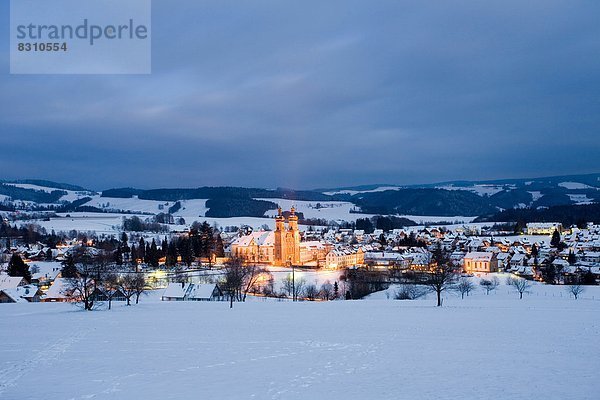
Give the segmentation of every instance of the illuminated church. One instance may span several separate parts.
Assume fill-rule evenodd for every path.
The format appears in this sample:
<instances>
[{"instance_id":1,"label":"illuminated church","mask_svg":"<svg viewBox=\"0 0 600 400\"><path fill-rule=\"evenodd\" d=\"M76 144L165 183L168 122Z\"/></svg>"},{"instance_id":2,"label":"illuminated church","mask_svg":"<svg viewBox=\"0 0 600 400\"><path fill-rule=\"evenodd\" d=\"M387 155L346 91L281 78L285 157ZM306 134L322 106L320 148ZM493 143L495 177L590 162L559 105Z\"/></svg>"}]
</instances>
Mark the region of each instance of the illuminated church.
<instances>
[{"instance_id":1,"label":"illuminated church","mask_svg":"<svg viewBox=\"0 0 600 400\"><path fill-rule=\"evenodd\" d=\"M298 218L294 207L292 207L286 220L281 208L278 209L278 214L275 219L275 230L254 232L237 238L231 245L231 256L240 258L246 262L253 262L278 266L301 265L312 263L318 264L319 260L324 260L327 252L325 246L319 242L301 242L301 237L298 225Z\"/></svg>"},{"instance_id":2,"label":"illuminated church","mask_svg":"<svg viewBox=\"0 0 600 400\"><path fill-rule=\"evenodd\" d=\"M274 265L286 265L291 264L298 265L301 263L300 248L300 233L298 229L298 218L295 213L295 208L292 206L287 222L287 227L281 208L278 208L278 214L276 218L276 227L274 233Z\"/></svg>"}]
</instances>

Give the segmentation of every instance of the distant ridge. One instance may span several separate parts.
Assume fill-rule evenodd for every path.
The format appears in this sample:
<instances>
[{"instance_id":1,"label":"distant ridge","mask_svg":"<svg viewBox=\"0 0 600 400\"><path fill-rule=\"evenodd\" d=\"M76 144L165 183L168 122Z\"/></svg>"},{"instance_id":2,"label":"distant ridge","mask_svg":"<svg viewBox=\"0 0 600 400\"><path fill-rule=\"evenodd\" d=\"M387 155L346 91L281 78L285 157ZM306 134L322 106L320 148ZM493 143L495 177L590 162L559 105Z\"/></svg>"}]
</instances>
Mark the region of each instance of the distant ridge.
<instances>
[{"instance_id":1,"label":"distant ridge","mask_svg":"<svg viewBox=\"0 0 600 400\"><path fill-rule=\"evenodd\" d=\"M20 180L8 180L0 181L0 183L26 184L39 186L63 190L95 192L84 188L80 186L64 183L60 183L47 180L35 179L22 179Z\"/></svg>"},{"instance_id":2,"label":"distant ridge","mask_svg":"<svg viewBox=\"0 0 600 400\"><path fill-rule=\"evenodd\" d=\"M110 199L134 199L130 204L135 204L138 199L165 202L196 200L206 200L206 216L219 217L250 216L263 216L267 211L275 209L282 201L307 202L306 206L316 209L324 207L347 207L350 214L436 216L443 217L461 216L466 217L490 216L504 210L524 209L539 210L550 207L594 204L600 202L600 173L532 178L470 181L461 180L441 182L436 184L406 185L377 184L314 190L297 190L285 188L268 189L225 186L215 187L140 189L132 188L112 188L99 193L88 191L80 186L37 179L22 179L0 184L0 203L6 208L22 207L17 201L28 201L39 205L38 210L52 205L75 210L93 210L89 207L109 208L101 205L113 203ZM15 187L14 183L36 185L31 187ZM321 204L327 202L345 202L350 204Z\"/></svg>"},{"instance_id":3,"label":"distant ridge","mask_svg":"<svg viewBox=\"0 0 600 400\"><path fill-rule=\"evenodd\" d=\"M371 184L352 186L346 186L314 189L314 191L323 192L350 191L365 191L372 190L383 187L412 188L426 188L446 186L452 185L457 186L496 185L511 185L509 184L524 185L528 182L536 182L550 184L556 184L566 181L573 181L586 184L591 186L600 187L600 173L591 173L587 174L564 175L530 178L512 178L489 180L459 180L443 181L435 183L423 184L404 184L402 185L389 183L379 184Z\"/></svg>"}]
</instances>

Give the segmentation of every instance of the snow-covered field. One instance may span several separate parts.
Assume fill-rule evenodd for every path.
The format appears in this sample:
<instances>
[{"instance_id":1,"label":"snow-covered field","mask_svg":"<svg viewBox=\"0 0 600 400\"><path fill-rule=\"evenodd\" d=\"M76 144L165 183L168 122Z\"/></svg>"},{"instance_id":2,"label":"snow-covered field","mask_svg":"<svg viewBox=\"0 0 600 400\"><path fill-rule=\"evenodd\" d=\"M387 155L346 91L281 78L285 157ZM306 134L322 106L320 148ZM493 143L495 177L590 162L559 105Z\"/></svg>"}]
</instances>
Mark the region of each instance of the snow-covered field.
<instances>
[{"instance_id":1,"label":"snow-covered field","mask_svg":"<svg viewBox=\"0 0 600 400\"><path fill-rule=\"evenodd\" d=\"M507 187L515 187L510 185L504 185L482 184L470 186L458 186L451 184L451 185L439 186L435 187L439 189L452 190L460 190L469 191L474 193L480 196L491 196L497 193L503 191Z\"/></svg>"},{"instance_id":2,"label":"snow-covered field","mask_svg":"<svg viewBox=\"0 0 600 400\"><path fill-rule=\"evenodd\" d=\"M292 206L299 212L303 213L305 218L315 218L338 221L340 220L347 221L354 221L359 218L369 218L374 215L351 213L350 210L357 208L353 203L337 201L302 201L283 199L273 199L265 198L260 200L270 201L277 204L285 210L290 210ZM269 210L264 215L273 217L277 215L277 210ZM316 208L318 203L321 208Z\"/></svg>"},{"instance_id":3,"label":"snow-covered field","mask_svg":"<svg viewBox=\"0 0 600 400\"><path fill-rule=\"evenodd\" d=\"M399 186L380 186L378 187L373 189L365 190L350 190L350 189L334 191L323 192L323 194L330 195L343 194L354 195L362 193L370 193L386 191L393 190L400 190L403 188Z\"/></svg>"},{"instance_id":4,"label":"snow-covered field","mask_svg":"<svg viewBox=\"0 0 600 400\"><path fill-rule=\"evenodd\" d=\"M48 193L58 190L63 191L68 194L61 196L60 201L73 201L84 197L91 196L97 196L92 193L87 191L77 191L67 190L49 187L30 184L8 183L3 184L20 188L41 191Z\"/></svg>"},{"instance_id":5,"label":"snow-covered field","mask_svg":"<svg viewBox=\"0 0 600 400\"><path fill-rule=\"evenodd\" d=\"M103 213L71 213L69 214L59 214L59 218L52 218L48 221L40 220L33 221L37 224L45 228L50 233L52 229L56 232L68 232L72 230L83 232L93 231L100 235L102 234L113 235L118 233L122 223L123 217L131 217L131 215ZM22 224L30 223L31 221L21 221ZM139 216L146 219L149 216Z\"/></svg>"},{"instance_id":6,"label":"snow-covered field","mask_svg":"<svg viewBox=\"0 0 600 400\"><path fill-rule=\"evenodd\" d=\"M562 182L557 185L568 189L598 189L598 188L581 183L577 182Z\"/></svg>"},{"instance_id":7,"label":"snow-covered field","mask_svg":"<svg viewBox=\"0 0 600 400\"><path fill-rule=\"evenodd\" d=\"M387 300L384 292L372 296L373 300L293 303L258 299L236 304L231 311L225 302L159 302L157 293L132 308L118 304L112 311L83 312L67 304L0 304L0 398L9 399L297 399L596 399L600 388L597 372L600 365L600 347L597 342L600 332L600 290L590 287L581 300L570 299L562 287L536 285L533 292L521 300L505 285L488 297L480 291L463 300L454 295L448 295L442 308L433 307L433 298L414 301Z\"/></svg>"}]
</instances>

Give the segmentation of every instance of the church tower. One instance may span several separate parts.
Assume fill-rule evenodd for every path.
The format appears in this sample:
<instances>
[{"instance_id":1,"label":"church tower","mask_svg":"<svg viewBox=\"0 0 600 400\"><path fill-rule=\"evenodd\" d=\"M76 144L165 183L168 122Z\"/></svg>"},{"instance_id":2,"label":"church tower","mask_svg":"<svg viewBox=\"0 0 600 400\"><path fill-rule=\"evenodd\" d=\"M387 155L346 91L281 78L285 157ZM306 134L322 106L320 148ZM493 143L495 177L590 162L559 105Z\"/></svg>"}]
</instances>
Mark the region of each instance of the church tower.
<instances>
[{"instance_id":1,"label":"church tower","mask_svg":"<svg viewBox=\"0 0 600 400\"><path fill-rule=\"evenodd\" d=\"M276 226L274 234L274 265L284 266L289 264L300 265L300 233L298 227L298 217L295 212L295 208L292 207L287 220L287 224L281 208L278 208L278 214L276 218Z\"/></svg>"},{"instance_id":2,"label":"church tower","mask_svg":"<svg viewBox=\"0 0 600 400\"><path fill-rule=\"evenodd\" d=\"M285 223L281 207L278 207L278 214L276 218L276 226L274 234L274 265L284 265L285 261L284 248L284 244L285 240L284 237L286 229L285 228Z\"/></svg>"},{"instance_id":3,"label":"church tower","mask_svg":"<svg viewBox=\"0 0 600 400\"><path fill-rule=\"evenodd\" d=\"M300 264L300 233L298 227L298 217L295 213L295 208L292 206L288 220L287 245L287 257L289 261L296 265Z\"/></svg>"}]
</instances>

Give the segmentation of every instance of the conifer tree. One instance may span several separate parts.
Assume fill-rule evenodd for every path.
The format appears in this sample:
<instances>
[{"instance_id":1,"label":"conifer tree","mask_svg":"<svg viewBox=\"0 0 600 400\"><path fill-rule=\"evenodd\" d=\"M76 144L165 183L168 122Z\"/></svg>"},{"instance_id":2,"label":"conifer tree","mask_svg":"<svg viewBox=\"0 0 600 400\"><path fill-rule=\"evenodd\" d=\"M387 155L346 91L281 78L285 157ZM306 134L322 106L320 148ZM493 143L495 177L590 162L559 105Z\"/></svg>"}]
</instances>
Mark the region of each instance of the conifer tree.
<instances>
[{"instance_id":1,"label":"conifer tree","mask_svg":"<svg viewBox=\"0 0 600 400\"><path fill-rule=\"evenodd\" d=\"M63 266L61 270L61 274L62 278L69 278L67 279L75 278L77 275L77 267L76 267L73 255L69 253L70 254L67 254L63 262L62 263Z\"/></svg>"},{"instance_id":2,"label":"conifer tree","mask_svg":"<svg viewBox=\"0 0 600 400\"><path fill-rule=\"evenodd\" d=\"M17 253L13 253L8 265L8 275L15 277L23 277L29 282L31 282L31 274L28 266Z\"/></svg>"},{"instance_id":3,"label":"conifer tree","mask_svg":"<svg viewBox=\"0 0 600 400\"><path fill-rule=\"evenodd\" d=\"M561 243L561 237L559 232L555 229L552 236L551 243L550 241L551 246L556 248L560 247Z\"/></svg>"}]
</instances>

